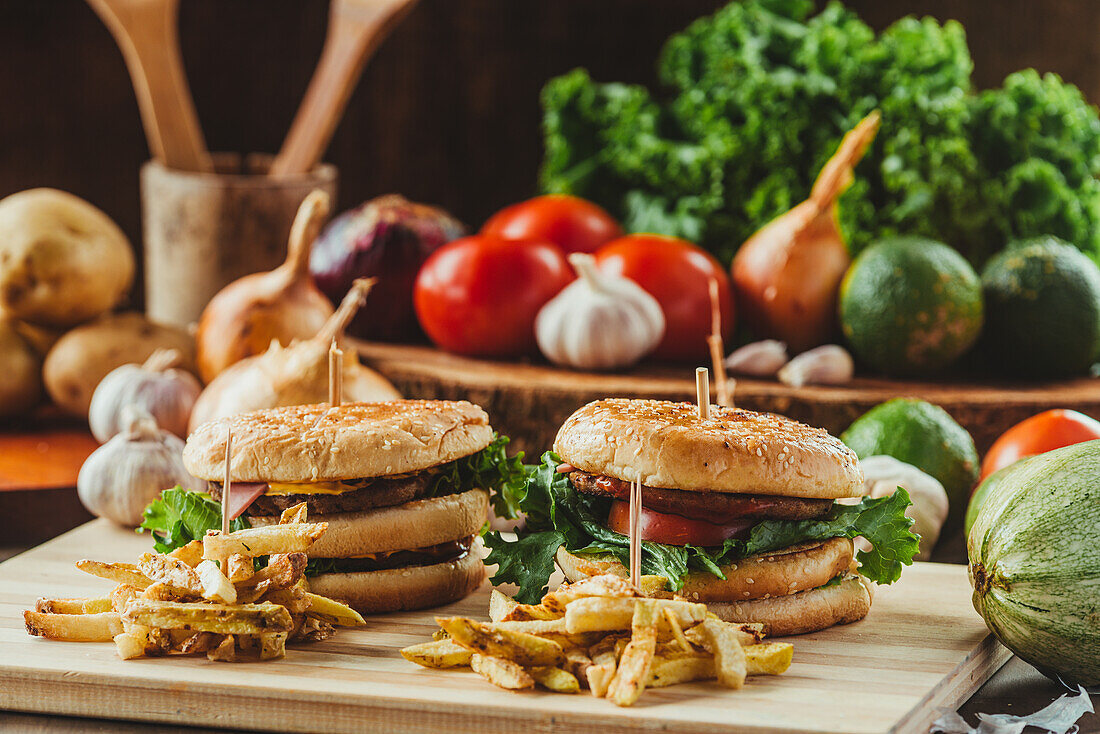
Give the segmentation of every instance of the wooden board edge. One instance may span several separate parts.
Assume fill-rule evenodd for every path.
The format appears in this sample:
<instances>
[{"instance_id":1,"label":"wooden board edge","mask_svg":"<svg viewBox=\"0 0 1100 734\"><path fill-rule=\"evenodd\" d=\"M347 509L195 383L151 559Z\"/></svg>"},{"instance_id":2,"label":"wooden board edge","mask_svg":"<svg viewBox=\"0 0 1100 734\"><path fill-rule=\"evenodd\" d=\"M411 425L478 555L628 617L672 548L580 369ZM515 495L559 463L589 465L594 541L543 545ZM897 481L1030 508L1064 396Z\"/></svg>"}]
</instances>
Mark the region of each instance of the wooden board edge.
<instances>
[{"instance_id":1,"label":"wooden board edge","mask_svg":"<svg viewBox=\"0 0 1100 734\"><path fill-rule=\"evenodd\" d=\"M960 664L936 686L891 730L889 734L926 734L933 722L942 715L942 709L956 710L1012 658L1013 653L998 641L994 635L990 634L982 640Z\"/></svg>"}]
</instances>

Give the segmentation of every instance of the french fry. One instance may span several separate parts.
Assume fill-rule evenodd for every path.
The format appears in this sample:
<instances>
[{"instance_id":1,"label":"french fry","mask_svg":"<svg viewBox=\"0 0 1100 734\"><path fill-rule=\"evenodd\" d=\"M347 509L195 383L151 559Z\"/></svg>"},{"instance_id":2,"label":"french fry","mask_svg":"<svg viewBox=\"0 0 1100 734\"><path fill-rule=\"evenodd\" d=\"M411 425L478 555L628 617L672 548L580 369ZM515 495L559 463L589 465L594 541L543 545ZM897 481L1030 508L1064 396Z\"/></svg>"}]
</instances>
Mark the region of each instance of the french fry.
<instances>
[{"instance_id":1,"label":"french fry","mask_svg":"<svg viewBox=\"0 0 1100 734\"><path fill-rule=\"evenodd\" d=\"M586 669L586 676L592 696L604 697L617 668L617 660L613 643L606 645L599 643L590 650L593 664Z\"/></svg>"},{"instance_id":2,"label":"french fry","mask_svg":"<svg viewBox=\"0 0 1100 734\"><path fill-rule=\"evenodd\" d=\"M337 601L308 592L304 592L310 603L309 607L305 611L306 615L338 626L361 626L365 624L364 618L356 611L350 607Z\"/></svg>"},{"instance_id":3,"label":"french fry","mask_svg":"<svg viewBox=\"0 0 1100 734\"><path fill-rule=\"evenodd\" d=\"M643 600L630 598L585 597L567 604L565 618L566 632L573 633L591 631L609 631L630 629L636 604ZM707 610L704 604L675 600L654 599L650 601L659 608L668 608L675 614L682 627L687 627L703 620Z\"/></svg>"},{"instance_id":4,"label":"french fry","mask_svg":"<svg viewBox=\"0 0 1100 734\"><path fill-rule=\"evenodd\" d=\"M231 662L235 662L237 658L236 653L236 642L233 635L227 634L214 649L210 650L207 654L207 658L212 661Z\"/></svg>"},{"instance_id":5,"label":"french fry","mask_svg":"<svg viewBox=\"0 0 1100 734\"><path fill-rule=\"evenodd\" d=\"M114 636L113 640L116 646L116 652L123 661L145 656L145 645L146 641L144 637L132 633L122 632Z\"/></svg>"},{"instance_id":6,"label":"french fry","mask_svg":"<svg viewBox=\"0 0 1100 734\"><path fill-rule=\"evenodd\" d=\"M296 588L289 589L278 589L268 592L264 597L264 601L269 602L283 606L292 614L302 614L309 610L311 603L308 593Z\"/></svg>"},{"instance_id":7,"label":"french fry","mask_svg":"<svg viewBox=\"0 0 1100 734\"><path fill-rule=\"evenodd\" d=\"M312 641L320 641L332 636L335 631L333 626L325 621L309 617L305 617L302 621L297 633L300 639L306 639Z\"/></svg>"},{"instance_id":8,"label":"french fry","mask_svg":"<svg viewBox=\"0 0 1100 734\"><path fill-rule=\"evenodd\" d=\"M301 502L288 508L281 513L278 524L303 524L307 522L307 502Z\"/></svg>"},{"instance_id":9,"label":"french fry","mask_svg":"<svg viewBox=\"0 0 1100 734\"><path fill-rule=\"evenodd\" d=\"M107 563L85 559L76 562L76 567L86 573L113 581L119 584L125 584L143 590L153 582L140 571L136 565L127 563Z\"/></svg>"},{"instance_id":10,"label":"french fry","mask_svg":"<svg viewBox=\"0 0 1100 734\"><path fill-rule=\"evenodd\" d=\"M119 615L114 612L105 612L93 614L57 614L26 610L24 614L24 621L28 634L49 639L82 642L111 642L114 636L124 631Z\"/></svg>"},{"instance_id":11,"label":"french fry","mask_svg":"<svg viewBox=\"0 0 1100 734\"><path fill-rule=\"evenodd\" d=\"M234 586L216 564L208 560L204 560L194 569L201 586L201 596L208 601L223 604L234 604L237 600L237 592Z\"/></svg>"},{"instance_id":12,"label":"french fry","mask_svg":"<svg viewBox=\"0 0 1100 734\"><path fill-rule=\"evenodd\" d=\"M196 597L193 595L184 593L184 594L179 593L167 583L161 582L155 582L137 595L138 598L157 601L190 601Z\"/></svg>"},{"instance_id":13,"label":"french fry","mask_svg":"<svg viewBox=\"0 0 1100 734\"><path fill-rule=\"evenodd\" d=\"M116 612L121 613L129 601L140 596L141 591L135 587L124 584L118 584L112 590L109 595L112 610Z\"/></svg>"},{"instance_id":14,"label":"french fry","mask_svg":"<svg viewBox=\"0 0 1100 734\"><path fill-rule=\"evenodd\" d=\"M699 680L707 680L715 678L715 665L714 658L708 654L682 654L672 658L660 655L656 655L651 665L646 687L664 687Z\"/></svg>"},{"instance_id":15,"label":"french fry","mask_svg":"<svg viewBox=\"0 0 1100 734\"><path fill-rule=\"evenodd\" d=\"M754 625L724 622L714 617L707 616L707 621L722 625L732 634L736 636L740 644L744 647L757 644L763 639L763 633ZM701 625L697 625L685 631L685 637L692 643L701 647L706 647L706 642Z\"/></svg>"},{"instance_id":16,"label":"french fry","mask_svg":"<svg viewBox=\"0 0 1100 734\"><path fill-rule=\"evenodd\" d=\"M536 666L527 669L528 674L534 679L535 683L557 693L575 694L579 692L580 686L577 678L571 673L559 667L541 666Z\"/></svg>"},{"instance_id":17,"label":"french fry","mask_svg":"<svg viewBox=\"0 0 1100 734\"><path fill-rule=\"evenodd\" d=\"M228 558L227 565L228 572L227 575L231 583L235 585L242 584L252 578L255 573L255 566L251 556L239 554L233 554Z\"/></svg>"},{"instance_id":18,"label":"french fry","mask_svg":"<svg viewBox=\"0 0 1100 734\"><path fill-rule=\"evenodd\" d=\"M285 657L285 644L288 636L286 632L269 633L258 635L260 646L260 660L266 660Z\"/></svg>"},{"instance_id":19,"label":"french fry","mask_svg":"<svg viewBox=\"0 0 1100 734\"><path fill-rule=\"evenodd\" d=\"M400 652L405 659L422 666L430 668L448 668L469 666L473 653L468 649L448 639L417 644L404 648Z\"/></svg>"},{"instance_id":20,"label":"french fry","mask_svg":"<svg viewBox=\"0 0 1100 734\"><path fill-rule=\"evenodd\" d=\"M555 642L528 633L496 628L461 617L436 617L438 624L448 632L454 642L475 652L488 656L512 660L523 666L556 666L565 661L562 647Z\"/></svg>"},{"instance_id":21,"label":"french fry","mask_svg":"<svg viewBox=\"0 0 1100 734\"><path fill-rule=\"evenodd\" d=\"M206 653L216 648L222 641L222 637L214 633L208 632L199 632L189 636L180 644L179 649L182 654L197 654Z\"/></svg>"},{"instance_id":22,"label":"french fry","mask_svg":"<svg viewBox=\"0 0 1100 734\"><path fill-rule=\"evenodd\" d=\"M582 687L588 687L587 670L593 666L593 661L589 656L585 650L575 647L565 648L565 662L563 667L576 678Z\"/></svg>"},{"instance_id":23,"label":"french fry","mask_svg":"<svg viewBox=\"0 0 1100 734\"><path fill-rule=\"evenodd\" d=\"M541 636L554 634L563 635L567 634L564 618L553 620L538 620L522 621L512 620L487 623L489 629L519 632Z\"/></svg>"},{"instance_id":24,"label":"french fry","mask_svg":"<svg viewBox=\"0 0 1100 734\"><path fill-rule=\"evenodd\" d=\"M141 572L153 582L163 584L173 591L182 596L201 596L203 592L203 586L194 568L189 566L181 560L164 555L146 552L140 557L139 567Z\"/></svg>"},{"instance_id":25,"label":"french fry","mask_svg":"<svg viewBox=\"0 0 1100 734\"><path fill-rule=\"evenodd\" d=\"M555 605L565 608L573 602L586 597L602 597L631 598L637 595L627 579L608 574L586 578L571 584L567 584L554 591L549 592L542 598L542 604L551 608Z\"/></svg>"},{"instance_id":26,"label":"french fry","mask_svg":"<svg viewBox=\"0 0 1100 734\"><path fill-rule=\"evenodd\" d=\"M744 647L747 675L774 675L784 673L790 666L793 656L793 645L789 643L767 643Z\"/></svg>"},{"instance_id":27,"label":"french fry","mask_svg":"<svg viewBox=\"0 0 1100 734\"><path fill-rule=\"evenodd\" d=\"M498 621L543 621L561 619L564 615L564 610L560 610L555 608L549 608L542 605L516 604Z\"/></svg>"},{"instance_id":28,"label":"french fry","mask_svg":"<svg viewBox=\"0 0 1100 734\"><path fill-rule=\"evenodd\" d=\"M179 560L191 567L197 567L202 560L202 550L203 548L201 540L193 540L185 545L172 551L167 555L172 558Z\"/></svg>"},{"instance_id":29,"label":"french fry","mask_svg":"<svg viewBox=\"0 0 1100 734\"><path fill-rule=\"evenodd\" d=\"M524 668L511 660L480 654L473 654L470 663L472 670L480 675L490 682L499 687L510 690L520 690L534 687L534 679Z\"/></svg>"},{"instance_id":30,"label":"french fry","mask_svg":"<svg viewBox=\"0 0 1100 734\"><path fill-rule=\"evenodd\" d=\"M135 599L128 604L122 616L127 621L152 627L212 632L229 635L242 634L257 634L275 632L289 632L292 627L292 622L289 612L282 606L270 603L227 605L207 603L183 603Z\"/></svg>"},{"instance_id":31,"label":"french fry","mask_svg":"<svg viewBox=\"0 0 1100 734\"><path fill-rule=\"evenodd\" d=\"M692 652L693 648L686 638L678 618L674 612L667 607L662 610L662 616L677 646L684 652Z\"/></svg>"},{"instance_id":32,"label":"french fry","mask_svg":"<svg viewBox=\"0 0 1100 734\"><path fill-rule=\"evenodd\" d=\"M659 608L659 600L637 600L634 610L631 626L631 638L624 650L615 674L608 688L607 697L618 706L630 706L639 698L645 687L649 674L649 669L655 654Z\"/></svg>"},{"instance_id":33,"label":"french fry","mask_svg":"<svg viewBox=\"0 0 1100 734\"><path fill-rule=\"evenodd\" d=\"M36 602L35 611L39 612L59 614L94 614L113 611L110 597L101 597L99 598L77 599L55 599L39 598Z\"/></svg>"},{"instance_id":34,"label":"french fry","mask_svg":"<svg viewBox=\"0 0 1100 734\"><path fill-rule=\"evenodd\" d=\"M519 605L515 600L494 588L490 591L489 608L489 617L492 622L498 622L505 618L513 609Z\"/></svg>"},{"instance_id":35,"label":"french fry","mask_svg":"<svg viewBox=\"0 0 1100 734\"><path fill-rule=\"evenodd\" d=\"M244 529L223 535L218 531L209 531L203 539L203 560L219 560L237 554L260 556L300 552L306 551L327 530L327 523L296 523L290 524L262 526Z\"/></svg>"},{"instance_id":36,"label":"french fry","mask_svg":"<svg viewBox=\"0 0 1100 734\"><path fill-rule=\"evenodd\" d=\"M717 620L708 618L695 628L701 630L705 648L714 656L716 677L720 684L737 690L743 686L747 673L746 657L738 637L740 631Z\"/></svg>"},{"instance_id":37,"label":"french fry","mask_svg":"<svg viewBox=\"0 0 1100 734\"><path fill-rule=\"evenodd\" d=\"M308 559L305 553L295 552L284 554L278 553L271 555L268 565L256 572L246 580L238 584L238 588L258 588L266 582L268 588L289 588L297 583L302 578Z\"/></svg>"}]
</instances>

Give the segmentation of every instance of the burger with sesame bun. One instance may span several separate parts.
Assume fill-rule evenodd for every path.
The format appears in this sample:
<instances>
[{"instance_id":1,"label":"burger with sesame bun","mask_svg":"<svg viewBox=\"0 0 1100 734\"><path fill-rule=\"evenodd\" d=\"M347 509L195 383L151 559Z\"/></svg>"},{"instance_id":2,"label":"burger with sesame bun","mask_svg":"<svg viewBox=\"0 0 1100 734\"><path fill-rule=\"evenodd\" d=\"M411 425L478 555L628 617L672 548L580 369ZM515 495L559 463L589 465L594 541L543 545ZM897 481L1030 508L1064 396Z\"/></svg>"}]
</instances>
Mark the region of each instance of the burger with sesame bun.
<instances>
[{"instance_id":1,"label":"burger with sesame bun","mask_svg":"<svg viewBox=\"0 0 1100 734\"><path fill-rule=\"evenodd\" d=\"M861 619L869 612L875 583L893 583L916 553L919 538L909 530L912 521L903 514L910 501L904 489L880 500L864 497L863 475L854 453L826 431L775 415L711 406L709 419L701 419L695 405L651 400L608 399L589 403L568 418L513 508L526 514L527 524L515 543L489 533L487 564L500 564L492 582L519 584L518 600L534 604L541 597L556 563L570 580L608 573L629 577L629 488L636 479L642 483L639 535L642 542L642 574L665 576L668 593L706 603L709 609L727 621L764 623L770 635L801 634ZM862 535L873 549L855 554L852 540Z\"/></svg>"},{"instance_id":2,"label":"burger with sesame bun","mask_svg":"<svg viewBox=\"0 0 1100 734\"><path fill-rule=\"evenodd\" d=\"M329 524L325 535L308 550L307 580L313 592L343 600L361 612L382 612L438 606L464 597L480 586L485 574L475 542L487 519L490 489L500 498L508 495L508 486L523 483L524 471L519 457L507 458L504 437L495 436L484 410L468 402L401 400L391 402L296 406L256 411L208 422L191 434L184 449L184 463L192 475L208 481L210 495L219 502L224 496L226 433L232 431L228 513L252 526L277 523L283 510L305 502L309 520Z\"/></svg>"}]
</instances>

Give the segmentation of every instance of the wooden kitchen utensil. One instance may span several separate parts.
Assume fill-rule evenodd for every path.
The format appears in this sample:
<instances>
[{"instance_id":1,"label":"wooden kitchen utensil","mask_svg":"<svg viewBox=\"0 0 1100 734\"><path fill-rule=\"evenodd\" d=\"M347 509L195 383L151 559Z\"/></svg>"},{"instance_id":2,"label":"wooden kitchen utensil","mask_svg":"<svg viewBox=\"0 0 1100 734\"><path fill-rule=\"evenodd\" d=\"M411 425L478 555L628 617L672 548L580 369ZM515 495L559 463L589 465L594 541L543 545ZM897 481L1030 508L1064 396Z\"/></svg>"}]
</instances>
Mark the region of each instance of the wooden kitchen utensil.
<instances>
[{"instance_id":1,"label":"wooden kitchen utensil","mask_svg":"<svg viewBox=\"0 0 1100 734\"><path fill-rule=\"evenodd\" d=\"M388 34L412 9L417 0L332 0L328 31L320 60L285 141L271 168L272 177L307 173L319 162L327 147L366 62Z\"/></svg>"},{"instance_id":2,"label":"wooden kitchen utensil","mask_svg":"<svg viewBox=\"0 0 1100 734\"><path fill-rule=\"evenodd\" d=\"M131 76L152 156L173 169L189 171L211 171L212 167L182 66L177 29L178 0L87 0L108 27L120 47Z\"/></svg>"}]
</instances>

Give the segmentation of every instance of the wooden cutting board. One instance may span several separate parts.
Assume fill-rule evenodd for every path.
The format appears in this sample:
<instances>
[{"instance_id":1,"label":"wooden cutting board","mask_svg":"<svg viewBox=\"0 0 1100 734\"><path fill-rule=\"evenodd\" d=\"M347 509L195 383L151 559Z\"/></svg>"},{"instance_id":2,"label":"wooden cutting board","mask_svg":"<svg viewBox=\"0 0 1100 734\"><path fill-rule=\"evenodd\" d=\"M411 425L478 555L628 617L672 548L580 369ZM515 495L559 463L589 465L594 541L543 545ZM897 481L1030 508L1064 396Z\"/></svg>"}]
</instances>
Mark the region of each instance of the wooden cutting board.
<instances>
[{"instance_id":1,"label":"wooden cutting board","mask_svg":"<svg viewBox=\"0 0 1100 734\"><path fill-rule=\"evenodd\" d=\"M674 366L646 364L624 372L586 372L558 368L543 362L502 362L456 356L425 346L357 342L363 361L386 376L406 397L468 400L484 406L497 430L513 438L515 447L535 457L551 447L558 428L575 409L590 401L606 397L628 397L696 401L695 365ZM858 417L875 405L895 397L916 397L940 405L971 433L980 452L984 453L1001 433L1022 420L1049 408L1072 408L1100 419L1100 380L1087 378L1045 383L995 382L945 378L939 381L917 381L858 376L851 383L840 386L789 387L774 380L738 378L734 394L737 407L779 413L839 435Z\"/></svg>"},{"instance_id":2,"label":"wooden cutting board","mask_svg":"<svg viewBox=\"0 0 1100 734\"><path fill-rule=\"evenodd\" d=\"M363 629L341 629L330 641L293 647L283 660L261 663L211 663L202 658L118 660L112 644L55 642L26 636L20 613L39 597L101 596L109 590L108 582L79 573L71 564L80 557L133 561L150 541L99 519L0 565L0 707L25 711L248 729L300 731L471 732L598 732L612 734L628 731L842 733L925 732L941 708L956 709L1010 657L973 611L964 567L921 563L907 569L900 583L880 590L867 620L795 639L794 664L784 676L752 677L742 691L732 691L707 682L646 691L638 705L623 710L586 694L567 696L538 691L513 693L497 689L470 672L423 670L398 656L401 647L430 638L436 613L486 617L488 584L468 599L440 610L373 616Z\"/></svg>"}]
</instances>

